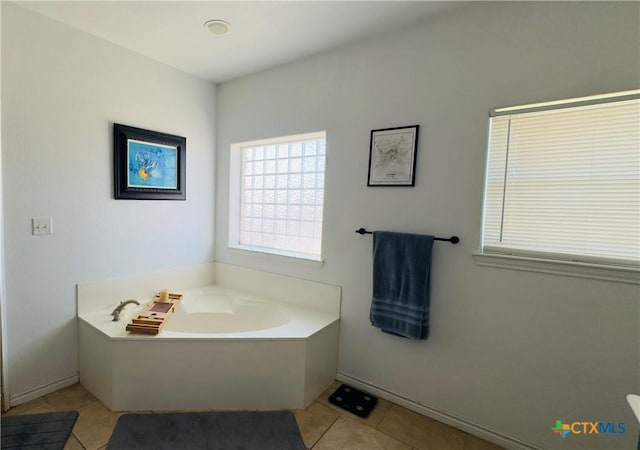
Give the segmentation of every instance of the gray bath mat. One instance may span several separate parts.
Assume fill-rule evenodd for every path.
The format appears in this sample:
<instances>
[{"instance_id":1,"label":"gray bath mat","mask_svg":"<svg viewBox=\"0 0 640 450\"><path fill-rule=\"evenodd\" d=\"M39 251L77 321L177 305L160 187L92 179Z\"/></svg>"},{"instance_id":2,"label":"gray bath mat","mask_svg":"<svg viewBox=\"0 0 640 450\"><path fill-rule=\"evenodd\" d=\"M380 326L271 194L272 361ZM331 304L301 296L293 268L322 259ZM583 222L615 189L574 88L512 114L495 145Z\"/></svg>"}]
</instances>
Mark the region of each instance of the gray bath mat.
<instances>
[{"instance_id":1,"label":"gray bath mat","mask_svg":"<svg viewBox=\"0 0 640 450\"><path fill-rule=\"evenodd\" d=\"M78 411L9 416L3 416L0 421L2 449L27 449L50 450L63 450L66 442L78 417Z\"/></svg>"},{"instance_id":2,"label":"gray bath mat","mask_svg":"<svg viewBox=\"0 0 640 450\"><path fill-rule=\"evenodd\" d=\"M225 412L150 414L127 414L120 416L106 450L190 450L194 449L221 450L235 449L250 450L305 450L294 415L286 410L276 412Z\"/></svg>"}]
</instances>

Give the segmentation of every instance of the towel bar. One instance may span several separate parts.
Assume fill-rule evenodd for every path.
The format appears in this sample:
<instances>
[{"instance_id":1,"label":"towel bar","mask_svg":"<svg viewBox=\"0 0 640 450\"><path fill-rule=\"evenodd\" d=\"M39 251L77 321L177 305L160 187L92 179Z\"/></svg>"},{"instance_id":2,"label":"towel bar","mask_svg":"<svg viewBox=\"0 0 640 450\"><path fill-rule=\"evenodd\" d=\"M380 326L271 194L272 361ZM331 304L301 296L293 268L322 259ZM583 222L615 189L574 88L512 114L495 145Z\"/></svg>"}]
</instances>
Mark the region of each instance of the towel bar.
<instances>
[{"instance_id":1,"label":"towel bar","mask_svg":"<svg viewBox=\"0 0 640 450\"><path fill-rule=\"evenodd\" d=\"M449 238L443 238L435 237L434 240L439 241L446 241L450 242L454 244L457 244L460 240L458 236L452 236ZM373 234L373 232L369 231L364 228L360 228L354 231L362 235L367 234Z\"/></svg>"}]
</instances>

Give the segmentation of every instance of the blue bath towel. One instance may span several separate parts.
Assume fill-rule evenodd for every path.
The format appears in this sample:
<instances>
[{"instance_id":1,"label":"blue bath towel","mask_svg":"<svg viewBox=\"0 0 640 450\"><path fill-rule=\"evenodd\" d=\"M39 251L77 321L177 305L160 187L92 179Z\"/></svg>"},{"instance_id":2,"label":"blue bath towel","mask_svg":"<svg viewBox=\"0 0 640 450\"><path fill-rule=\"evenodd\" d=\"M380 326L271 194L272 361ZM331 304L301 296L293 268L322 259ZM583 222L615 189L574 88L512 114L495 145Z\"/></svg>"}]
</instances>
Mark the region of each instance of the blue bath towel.
<instances>
[{"instance_id":1,"label":"blue bath towel","mask_svg":"<svg viewBox=\"0 0 640 450\"><path fill-rule=\"evenodd\" d=\"M417 339L427 339L429 331L429 309L430 305L429 286L432 247L434 240L434 236L387 232L373 232L373 295L370 313L371 324L386 332L408 338Z\"/></svg>"}]
</instances>

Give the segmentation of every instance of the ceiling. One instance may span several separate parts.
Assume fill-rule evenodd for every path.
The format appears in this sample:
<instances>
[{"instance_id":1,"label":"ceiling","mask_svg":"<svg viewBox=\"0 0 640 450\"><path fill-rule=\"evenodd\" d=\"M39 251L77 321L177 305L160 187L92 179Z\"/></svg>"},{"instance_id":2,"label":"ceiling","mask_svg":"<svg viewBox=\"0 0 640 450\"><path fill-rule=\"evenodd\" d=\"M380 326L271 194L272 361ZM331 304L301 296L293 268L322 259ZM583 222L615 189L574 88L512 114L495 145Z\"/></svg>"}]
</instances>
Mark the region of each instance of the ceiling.
<instances>
[{"instance_id":1,"label":"ceiling","mask_svg":"<svg viewBox=\"0 0 640 450\"><path fill-rule=\"evenodd\" d=\"M374 35L410 26L429 17L462 4L461 2L411 1L263 1L256 2L240 1L63 1L17 2L24 7L198 77L218 83L272 67ZM203 25L209 19L223 19L232 25L232 32L222 36L215 36L205 31Z\"/></svg>"}]
</instances>

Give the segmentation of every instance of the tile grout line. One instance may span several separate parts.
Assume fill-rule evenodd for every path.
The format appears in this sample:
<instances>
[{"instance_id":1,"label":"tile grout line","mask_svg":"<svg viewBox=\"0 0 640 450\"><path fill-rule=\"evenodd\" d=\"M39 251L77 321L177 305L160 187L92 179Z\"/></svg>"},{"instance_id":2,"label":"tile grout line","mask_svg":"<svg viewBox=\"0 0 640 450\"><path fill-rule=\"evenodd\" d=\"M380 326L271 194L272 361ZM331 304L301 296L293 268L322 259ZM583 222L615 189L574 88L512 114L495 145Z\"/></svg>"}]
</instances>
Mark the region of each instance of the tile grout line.
<instances>
[{"instance_id":1,"label":"tile grout line","mask_svg":"<svg viewBox=\"0 0 640 450\"><path fill-rule=\"evenodd\" d=\"M83 448L81 449L87 450L87 448L81 441L78 436L75 435L72 430L71 436L72 434L73 436L81 447Z\"/></svg>"},{"instance_id":2,"label":"tile grout line","mask_svg":"<svg viewBox=\"0 0 640 450\"><path fill-rule=\"evenodd\" d=\"M309 449L310 450L314 448L322 439L336 423L343 415L339 413L338 414L338 415L327 429L326 429Z\"/></svg>"},{"instance_id":3,"label":"tile grout line","mask_svg":"<svg viewBox=\"0 0 640 450\"><path fill-rule=\"evenodd\" d=\"M369 425L363 420L357 416L353 415L349 413L345 414L337 409L331 408L338 413L338 416L326 430L318 439L314 444L309 450L312 450L320 441L330 430L340 418L344 417L351 418L355 420L359 423L376 431L404 445L406 445L412 450L420 450L415 448L414 448L412 444L402 441L396 437L390 435L379 428L382 424L390 412L394 405L395 404L391 404L389 408L384 412L382 416L378 422L375 426ZM466 443L466 437L465 440Z\"/></svg>"},{"instance_id":4,"label":"tile grout line","mask_svg":"<svg viewBox=\"0 0 640 450\"><path fill-rule=\"evenodd\" d=\"M408 446L412 450L419 450L414 447L411 443L405 442L397 437L391 435L387 433L381 429L380 428L386 417L394 406L393 402L391 405L384 414L381 419L377 425L374 429L384 435L400 443Z\"/></svg>"},{"instance_id":5,"label":"tile grout line","mask_svg":"<svg viewBox=\"0 0 640 450\"><path fill-rule=\"evenodd\" d=\"M73 410L78 412L78 421L80 417L80 410L84 408L93 404L94 403L100 401L96 398L93 398L95 399L82 406ZM75 434L72 429L71 433L74 437L78 443L84 450L88 450L88 448L85 444L80 438L80 437ZM53 408L53 407L46 397L45 396L44 401L48 404ZM77 424L77 420L73 427L74 429Z\"/></svg>"}]
</instances>

